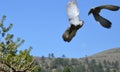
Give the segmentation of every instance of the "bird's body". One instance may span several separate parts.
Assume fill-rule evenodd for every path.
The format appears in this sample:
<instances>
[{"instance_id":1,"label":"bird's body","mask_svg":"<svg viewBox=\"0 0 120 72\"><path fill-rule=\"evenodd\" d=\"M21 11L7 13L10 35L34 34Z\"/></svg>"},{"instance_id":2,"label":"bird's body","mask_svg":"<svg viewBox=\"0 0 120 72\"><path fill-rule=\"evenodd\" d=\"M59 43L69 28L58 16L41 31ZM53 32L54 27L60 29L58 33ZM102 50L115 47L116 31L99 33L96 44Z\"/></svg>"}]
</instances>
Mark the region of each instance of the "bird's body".
<instances>
[{"instance_id":1,"label":"bird's body","mask_svg":"<svg viewBox=\"0 0 120 72\"><path fill-rule=\"evenodd\" d=\"M83 20L82 22L79 18L79 10L77 6L76 0L72 0L68 2L67 9L68 20L70 21L70 28L69 26L65 32L64 32L63 36L62 36L64 41L70 42L72 39L76 34L77 30L81 28L83 25Z\"/></svg>"},{"instance_id":2,"label":"bird's body","mask_svg":"<svg viewBox=\"0 0 120 72\"><path fill-rule=\"evenodd\" d=\"M90 10L88 14L89 15L92 13L96 21L100 23L103 27L108 28L110 28L112 24L109 20L106 19L99 14L102 9L107 9L112 11L116 11L119 10L120 7L119 6L111 5L101 5L103 6L99 6L91 9Z\"/></svg>"}]
</instances>

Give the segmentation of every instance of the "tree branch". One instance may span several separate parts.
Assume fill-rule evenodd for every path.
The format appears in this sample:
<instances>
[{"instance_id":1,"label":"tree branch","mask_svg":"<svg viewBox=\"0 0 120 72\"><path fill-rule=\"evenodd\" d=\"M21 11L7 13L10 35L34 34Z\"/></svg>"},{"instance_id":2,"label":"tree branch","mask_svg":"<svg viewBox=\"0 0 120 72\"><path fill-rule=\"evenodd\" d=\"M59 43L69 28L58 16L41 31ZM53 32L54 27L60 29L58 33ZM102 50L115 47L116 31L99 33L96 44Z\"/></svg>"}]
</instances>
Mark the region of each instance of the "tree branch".
<instances>
[{"instance_id":1,"label":"tree branch","mask_svg":"<svg viewBox=\"0 0 120 72\"><path fill-rule=\"evenodd\" d=\"M9 68L13 70L13 72L16 72L16 70L8 64L3 61L0 61L0 63L5 65L9 67Z\"/></svg>"},{"instance_id":2,"label":"tree branch","mask_svg":"<svg viewBox=\"0 0 120 72\"><path fill-rule=\"evenodd\" d=\"M0 68L0 72L3 71L4 72L8 72L6 71L1 67Z\"/></svg>"},{"instance_id":3,"label":"tree branch","mask_svg":"<svg viewBox=\"0 0 120 72\"><path fill-rule=\"evenodd\" d=\"M31 67L34 62L35 58L32 60L32 63L31 61L29 65L28 63L28 67L23 70L26 71L30 68L31 68Z\"/></svg>"}]
</instances>

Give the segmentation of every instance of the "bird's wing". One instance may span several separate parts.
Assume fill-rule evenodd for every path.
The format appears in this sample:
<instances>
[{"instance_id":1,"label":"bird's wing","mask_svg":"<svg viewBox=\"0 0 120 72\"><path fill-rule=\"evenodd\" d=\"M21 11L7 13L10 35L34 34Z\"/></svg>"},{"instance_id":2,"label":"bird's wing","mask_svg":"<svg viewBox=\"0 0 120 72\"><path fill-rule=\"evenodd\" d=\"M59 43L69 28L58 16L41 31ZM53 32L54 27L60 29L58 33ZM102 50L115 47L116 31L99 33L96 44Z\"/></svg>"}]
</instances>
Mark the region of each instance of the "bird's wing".
<instances>
[{"instance_id":1,"label":"bird's wing","mask_svg":"<svg viewBox=\"0 0 120 72\"><path fill-rule=\"evenodd\" d=\"M112 23L108 20L104 18L98 14L93 14L94 17L96 21L100 23L103 27L107 28L111 28Z\"/></svg>"},{"instance_id":2,"label":"bird's wing","mask_svg":"<svg viewBox=\"0 0 120 72\"><path fill-rule=\"evenodd\" d=\"M70 18L70 19L75 17L79 15L79 11L76 3L77 2L69 1L67 6L67 10L68 18Z\"/></svg>"},{"instance_id":3,"label":"bird's wing","mask_svg":"<svg viewBox=\"0 0 120 72\"><path fill-rule=\"evenodd\" d=\"M79 9L78 9L76 1L69 1L67 7L67 14L71 25L72 24L76 26L77 25L82 25L83 23L84 22L79 19Z\"/></svg>"},{"instance_id":4,"label":"bird's wing","mask_svg":"<svg viewBox=\"0 0 120 72\"><path fill-rule=\"evenodd\" d=\"M72 25L69 27L68 28L64 33L63 36L62 36L64 41L70 42L74 36L75 36L78 29L73 25Z\"/></svg>"},{"instance_id":5,"label":"bird's wing","mask_svg":"<svg viewBox=\"0 0 120 72\"><path fill-rule=\"evenodd\" d=\"M97 10L97 8L102 9L106 9L114 11L116 11L120 9L120 6L112 5L104 5L96 7Z\"/></svg>"}]
</instances>

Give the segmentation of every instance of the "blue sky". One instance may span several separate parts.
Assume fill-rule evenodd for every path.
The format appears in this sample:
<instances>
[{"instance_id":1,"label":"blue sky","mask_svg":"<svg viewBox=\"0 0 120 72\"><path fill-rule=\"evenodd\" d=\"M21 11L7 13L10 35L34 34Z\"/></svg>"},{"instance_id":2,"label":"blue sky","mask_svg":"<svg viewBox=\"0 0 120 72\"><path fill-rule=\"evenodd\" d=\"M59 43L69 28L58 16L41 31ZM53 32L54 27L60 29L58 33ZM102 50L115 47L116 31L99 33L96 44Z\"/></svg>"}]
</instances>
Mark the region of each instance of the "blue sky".
<instances>
[{"instance_id":1,"label":"blue sky","mask_svg":"<svg viewBox=\"0 0 120 72\"><path fill-rule=\"evenodd\" d=\"M92 55L98 52L113 48L120 47L120 32L119 34L120 28L120 10L115 12L107 10L103 10L101 11L101 15L112 22L112 26L111 29L108 29L104 28L95 21L92 15L88 16L88 12L90 8L101 5L107 4L120 5L120 0L77 0L80 13L80 19L83 20L84 20L84 26L79 30L78 31L76 35L72 40L70 43L64 42L62 38L62 35L66 29L69 25L69 23L66 12L66 8L67 2L70 0L0 0L0 17L1 17L6 14L7 18L5 22L5 24L7 27L9 23L13 23L14 24L12 30L9 32L15 34L15 38L19 37L25 40L25 43L18 49L23 50L31 46L33 47L31 54L35 56L48 56L49 53L54 53L56 57L61 57L64 53L66 57L71 57L78 58L83 57L86 55Z\"/></svg>"}]
</instances>

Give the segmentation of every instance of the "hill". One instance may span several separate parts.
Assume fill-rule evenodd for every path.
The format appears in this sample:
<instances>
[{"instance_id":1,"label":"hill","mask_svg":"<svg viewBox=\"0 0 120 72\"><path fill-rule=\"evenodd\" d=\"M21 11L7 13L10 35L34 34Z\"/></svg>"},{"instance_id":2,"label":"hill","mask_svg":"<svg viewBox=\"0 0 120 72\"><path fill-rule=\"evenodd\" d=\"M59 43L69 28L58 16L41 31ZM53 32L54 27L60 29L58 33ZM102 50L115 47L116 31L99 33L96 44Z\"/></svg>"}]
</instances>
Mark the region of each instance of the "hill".
<instances>
[{"instance_id":1,"label":"hill","mask_svg":"<svg viewBox=\"0 0 120 72\"><path fill-rule=\"evenodd\" d=\"M66 57L59 58L55 58L53 53L52 56L46 57L42 56L44 57L36 57L36 61L38 62L41 67L41 72L54 72L51 70L55 70L54 69L58 71L56 72L67 72L66 70L68 70L68 72L116 72L120 72L120 48L112 48L114 49L107 50L94 54L94 55L82 58L64 58Z\"/></svg>"},{"instance_id":2,"label":"hill","mask_svg":"<svg viewBox=\"0 0 120 72\"><path fill-rule=\"evenodd\" d=\"M102 52L98 53L88 57L89 59L93 59L101 61L106 60L111 62L118 61L119 61L120 64L120 48L114 48L112 49L106 50Z\"/></svg>"}]
</instances>

